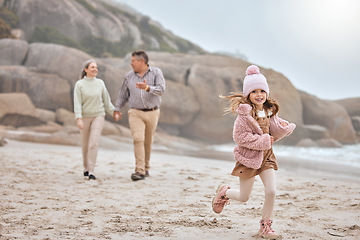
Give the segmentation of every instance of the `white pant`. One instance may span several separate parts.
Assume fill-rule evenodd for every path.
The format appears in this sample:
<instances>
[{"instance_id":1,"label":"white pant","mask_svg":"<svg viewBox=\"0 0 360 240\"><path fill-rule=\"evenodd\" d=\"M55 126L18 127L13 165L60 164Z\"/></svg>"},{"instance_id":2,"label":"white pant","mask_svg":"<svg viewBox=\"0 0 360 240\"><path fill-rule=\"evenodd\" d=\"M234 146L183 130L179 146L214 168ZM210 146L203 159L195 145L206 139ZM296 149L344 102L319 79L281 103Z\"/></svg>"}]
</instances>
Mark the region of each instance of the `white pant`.
<instances>
[{"instance_id":1,"label":"white pant","mask_svg":"<svg viewBox=\"0 0 360 240\"><path fill-rule=\"evenodd\" d=\"M84 172L88 171L89 173L93 175L96 162L98 150L99 143L101 135L105 120L104 116L100 116L96 117L85 117L82 119L85 127L81 130L82 140L82 152L83 158Z\"/></svg>"},{"instance_id":2,"label":"white pant","mask_svg":"<svg viewBox=\"0 0 360 240\"><path fill-rule=\"evenodd\" d=\"M276 191L276 186L274 169L267 169L260 173L259 175L264 185L265 189L265 201L263 207L262 215L262 219L266 220L271 219L274 207ZM240 190L232 189L228 189L225 195L231 199L243 202L247 202L248 201L252 191L255 179L255 177L250 178L240 178Z\"/></svg>"}]
</instances>

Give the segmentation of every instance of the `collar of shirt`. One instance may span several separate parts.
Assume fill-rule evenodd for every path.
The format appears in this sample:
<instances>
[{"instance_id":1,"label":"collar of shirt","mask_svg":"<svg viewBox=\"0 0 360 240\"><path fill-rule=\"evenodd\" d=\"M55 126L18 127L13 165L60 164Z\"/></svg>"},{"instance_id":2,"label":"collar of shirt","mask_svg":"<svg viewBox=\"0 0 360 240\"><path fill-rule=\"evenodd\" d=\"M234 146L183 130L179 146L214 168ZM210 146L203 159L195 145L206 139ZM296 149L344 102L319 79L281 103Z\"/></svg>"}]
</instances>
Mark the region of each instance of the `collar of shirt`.
<instances>
[{"instance_id":1,"label":"collar of shirt","mask_svg":"<svg viewBox=\"0 0 360 240\"><path fill-rule=\"evenodd\" d=\"M149 73L147 72L153 71L153 68L152 67L148 65L148 68L142 77L140 75L138 72L134 72L134 75L135 73L138 77L143 78L145 77L143 76L145 76Z\"/></svg>"}]
</instances>

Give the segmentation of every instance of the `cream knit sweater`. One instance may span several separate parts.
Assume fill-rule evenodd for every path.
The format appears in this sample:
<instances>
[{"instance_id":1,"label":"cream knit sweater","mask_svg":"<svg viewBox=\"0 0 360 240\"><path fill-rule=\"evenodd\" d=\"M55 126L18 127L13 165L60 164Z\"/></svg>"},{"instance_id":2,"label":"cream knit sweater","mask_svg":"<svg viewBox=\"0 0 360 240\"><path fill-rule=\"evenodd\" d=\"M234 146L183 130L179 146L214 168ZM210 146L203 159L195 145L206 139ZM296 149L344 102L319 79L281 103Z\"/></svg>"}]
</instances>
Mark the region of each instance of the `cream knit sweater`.
<instances>
[{"instance_id":1,"label":"cream knit sweater","mask_svg":"<svg viewBox=\"0 0 360 240\"><path fill-rule=\"evenodd\" d=\"M74 94L74 108L75 118L90 117L95 117L105 115L105 111L111 115L113 115L114 107L112 103L104 82L102 80L95 77L91 78L85 77L77 81L75 85Z\"/></svg>"}]
</instances>

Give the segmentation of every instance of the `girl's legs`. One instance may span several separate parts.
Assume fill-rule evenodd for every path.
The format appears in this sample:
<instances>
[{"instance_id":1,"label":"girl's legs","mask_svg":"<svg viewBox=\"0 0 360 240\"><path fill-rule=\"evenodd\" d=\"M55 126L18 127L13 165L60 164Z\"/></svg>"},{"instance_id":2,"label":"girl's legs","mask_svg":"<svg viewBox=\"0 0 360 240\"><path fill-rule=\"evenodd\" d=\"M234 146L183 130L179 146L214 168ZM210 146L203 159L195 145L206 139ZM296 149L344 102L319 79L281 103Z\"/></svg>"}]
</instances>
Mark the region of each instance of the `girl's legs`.
<instances>
[{"instance_id":1,"label":"girl's legs","mask_svg":"<svg viewBox=\"0 0 360 240\"><path fill-rule=\"evenodd\" d=\"M255 177L251 178L246 178L240 179L240 190L236 190L230 189L230 187L224 184L219 185L214 198L213 199L212 203L213 211L216 213L221 213L225 205L229 204L229 199L233 199L239 201L244 202L248 201L249 198L252 190L255 178Z\"/></svg>"},{"instance_id":2,"label":"girl's legs","mask_svg":"<svg viewBox=\"0 0 360 240\"><path fill-rule=\"evenodd\" d=\"M260 227L259 236L262 236L263 238L274 239L280 239L281 235L276 234L276 232L272 229L271 224L272 226L272 221L271 219L274 207L276 191L276 187L274 169L268 169L263 171L263 172L259 174L265 188L265 200L263 208L262 217L260 221Z\"/></svg>"},{"instance_id":3,"label":"girl's legs","mask_svg":"<svg viewBox=\"0 0 360 240\"><path fill-rule=\"evenodd\" d=\"M228 198L243 202L247 202L248 201L252 191L254 183L255 177L251 177L253 178L239 178L240 184L240 190L233 189L229 189L226 191L226 195Z\"/></svg>"},{"instance_id":4,"label":"girl's legs","mask_svg":"<svg viewBox=\"0 0 360 240\"><path fill-rule=\"evenodd\" d=\"M274 207L275 202L276 188L275 176L274 169L267 169L260 173L259 175L264 185L265 189L265 200L263 208L262 217L262 219L266 220L271 219Z\"/></svg>"}]
</instances>

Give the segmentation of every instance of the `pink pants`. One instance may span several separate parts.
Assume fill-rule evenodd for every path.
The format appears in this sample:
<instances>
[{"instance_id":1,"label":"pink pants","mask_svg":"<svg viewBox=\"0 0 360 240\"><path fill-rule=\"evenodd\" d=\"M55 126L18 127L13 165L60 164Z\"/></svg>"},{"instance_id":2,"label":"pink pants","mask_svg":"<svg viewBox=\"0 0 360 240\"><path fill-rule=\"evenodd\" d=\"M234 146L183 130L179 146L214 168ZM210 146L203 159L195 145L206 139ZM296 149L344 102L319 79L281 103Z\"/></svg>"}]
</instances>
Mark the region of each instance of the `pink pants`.
<instances>
[{"instance_id":1,"label":"pink pants","mask_svg":"<svg viewBox=\"0 0 360 240\"><path fill-rule=\"evenodd\" d=\"M94 173L94 169L96 162L98 150L99 143L101 135L102 130L104 125L105 117L103 116L99 116L95 117L86 117L82 118L85 127L81 130L82 140L82 152L83 158L84 172L88 171L90 175Z\"/></svg>"},{"instance_id":2,"label":"pink pants","mask_svg":"<svg viewBox=\"0 0 360 240\"><path fill-rule=\"evenodd\" d=\"M276 186L274 169L267 169L260 173L259 175L264 185L265 189L265 201L263 207L262 215L262 219L266 220L271 219L274 207L276 191ZM243 202L247 202L248 201L253 188L255 177L250 178L240 178L240 190L230 189L226 191L226 196L232 199Z\"/></svg>"}]
</instances>

